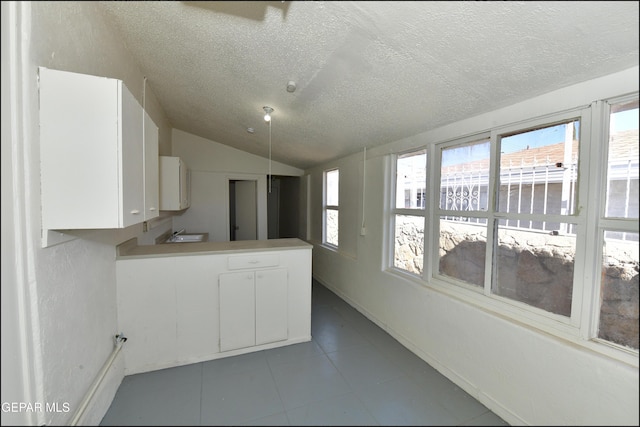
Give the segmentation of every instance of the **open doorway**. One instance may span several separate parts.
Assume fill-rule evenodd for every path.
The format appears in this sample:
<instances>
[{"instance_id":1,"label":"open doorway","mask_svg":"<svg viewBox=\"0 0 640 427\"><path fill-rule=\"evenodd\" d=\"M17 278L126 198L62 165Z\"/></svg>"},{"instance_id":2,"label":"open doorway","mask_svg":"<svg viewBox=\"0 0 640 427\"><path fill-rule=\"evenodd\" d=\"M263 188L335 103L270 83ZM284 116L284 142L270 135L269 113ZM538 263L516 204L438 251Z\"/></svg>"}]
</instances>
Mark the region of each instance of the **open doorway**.
<instances>
[{"instance_id":1,"label":"open doorway","mask_svg":"<svg viewBox=\"0 0 640 427\"><path fill-rule=\"evenodd\" d=\"M257 181L253 180L229 180L229 235L231 241L240 240L258 240L257 201Z\"/></svg>"},{"instance_id":2,"label":"open doorway","mask_svg":"<svg viewBox=\"0 0 640 427\"><path fill-rule=\"evenodd\" d=\"M300 237L299 227L300 209L300 177L296 176L271 176L271 192L267 194L268 234L268 239Z\"/></svg>"}]
</instances>

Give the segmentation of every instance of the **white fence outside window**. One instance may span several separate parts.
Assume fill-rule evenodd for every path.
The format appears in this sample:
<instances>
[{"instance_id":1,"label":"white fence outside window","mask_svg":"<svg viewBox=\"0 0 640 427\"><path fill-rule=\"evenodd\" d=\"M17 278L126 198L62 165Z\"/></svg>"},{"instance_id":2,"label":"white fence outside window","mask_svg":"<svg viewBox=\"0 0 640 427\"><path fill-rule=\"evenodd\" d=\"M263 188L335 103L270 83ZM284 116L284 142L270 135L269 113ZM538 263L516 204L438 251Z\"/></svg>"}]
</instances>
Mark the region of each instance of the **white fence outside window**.
<instances>
[{"instance_id":1,"label":"white fence outside window","mask_svg":"<svg viewBox=\"0 0 640 427\"><path fill-rule=\"evenodd\" d=\"M568 165L553 163L548 158L543 161L530 164L511 165L502 169L498 198L500 205L499 210L503 212L550 214L565 214L572 211L577 179L577 160ZM485 171L460 170L441 176L441 206L447 211L476 211L488 197L488 176ZM634 212L637 217L638 207L639 162L637 157L615 161L608 164L610 169L608 187L612 196L608 201L607 216L625 218ZM568 234L575 234L570 230L562 229L563 225L555 223L530 221L508 220L507 226L535 231ZM484 219L450 216L443 218L451 221L484 223ZM621 234L620 238L624 240L630 237Z\"/></svg>"}]
</instances>

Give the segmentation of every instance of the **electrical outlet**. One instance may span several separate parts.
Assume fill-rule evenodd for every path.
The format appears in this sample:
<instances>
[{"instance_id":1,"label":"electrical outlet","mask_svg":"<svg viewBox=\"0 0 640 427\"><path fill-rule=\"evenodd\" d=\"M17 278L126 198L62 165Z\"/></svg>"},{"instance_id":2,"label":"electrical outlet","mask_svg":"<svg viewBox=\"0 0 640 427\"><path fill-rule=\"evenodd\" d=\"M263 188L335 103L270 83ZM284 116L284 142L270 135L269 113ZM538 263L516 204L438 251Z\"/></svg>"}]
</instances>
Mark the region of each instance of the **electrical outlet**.
<instances>
[{"instance_id":1,"label":"electrical outlet","mask_svg":"<svg viewBox=\"0 0 640 427\"><path fill-rule=\"evenodd\" d=\"M143 223L143 232L147 232L148 230L148 223L149 222L145 221Z\"/></svg>"}]
</instances>

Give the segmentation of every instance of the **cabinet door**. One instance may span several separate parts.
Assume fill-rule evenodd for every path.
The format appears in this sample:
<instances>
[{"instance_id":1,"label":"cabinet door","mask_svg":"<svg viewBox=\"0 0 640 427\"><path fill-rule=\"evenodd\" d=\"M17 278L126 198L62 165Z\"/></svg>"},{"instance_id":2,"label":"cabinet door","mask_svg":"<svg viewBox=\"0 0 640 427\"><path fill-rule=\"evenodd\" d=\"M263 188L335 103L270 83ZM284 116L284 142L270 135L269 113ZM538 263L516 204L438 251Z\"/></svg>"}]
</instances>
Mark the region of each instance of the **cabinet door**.
<instances>
[{"instance_id":1,"label":"cabinet door","mask_svg":"<svg viewBox=\"0 0 640 427\"><path fill-rule=\"evenodd\" d=\"M255 272L256 328L256 345L285 340L288 338L288 294L287 273L287 269L274 269L270 270L260 270Z\"/></svg>"},{"instance_id":2,"label":"cabinet door","mask_svg":"<svg viewBox=\"0 0 640 427\"><path fill-rule=\"evenodd\" d=\"M160 210L175 211L185 209L190 206L189 191L189 170L187 164L181 158L173 156L159 156L160 182Z\"/></svg>"},{"instance_id":3,"label":"cabinet door","mask_svg":"<svg viewBox=\"0 0 640 427\"><path fill-rule=\"evenodd\" d=\"M145 131L144 140L144 204L145 208L144 219L146 221L155 218L159 216L159 158L158 135L158 128L147 113L144 112L145 121L144 133Z\"/></svg>"},{"instance_id":4,"label":"cabinet door","mask_svg":"<svg viewBox=\"0 0 640 427\"><path fill-rule=\"evenodd\" d=\"M180 192L180 208L183 209L190 207L190 172L184 160L180 159L180 165L179 163L180 170L179 174L180 180L179 184Z\"/></svg>"},{"instance_id":5,"label":"cabinet door","mask_svg":"<svg viewBox=\"0 0 640 427\"><path fill-rule=\"evenodd\" d=\"M144 120L141 106L133 96L122 83L118 81L121 94L120 129L120 134L118 148L119 157L118 162L120 167L122 180L118 180L119 190L122 200L122 208L120 212L122 227L127 227L137 223L141 223L144 219L144 175L143 164L144 160L143 149L143 132Z\"/></svg>"},{"instance_id":6,"label":"cabinet door","mask_svg":"<svg viewBox=\"0 0 640 427\"><path fill-rule=\"evenodd\" d=\"M116 261L118 331L123 333L128 339L123 348L126 375L163 368L174 363L177 357L176 332L176 307L175 284L180 278L171 258L149 258Z\"/></svg>"},{"instance_id":7,"label":"cabinet door","mask_svg":"<svg viewBox=\"0 0 640 427\"><path fill-rule=\"evenodd\" d=\"M40 170L42 213L42 225L44 229L88 229L123 228L143 221L144 198L143 179L143 145L142 140L143 118L141 106L122 82L118 80L44 68L39 67L40 83Z\"/></svg>"},{"instance_id":8,"label":"cabinet door","mask_svg":"<svg viewBox=\"0 0 640 427\"><path fill-rule=\"evenodd\" d=\"M117 227L119 218L116 212L119 206L118 181L119 169L117 151L118 96L117 81L110 79L97 79L93 76L59 71L39 67L40 85L39 92L40 122L40 138L42 226L46 229L98 228Z\"/></svg>"},{"instance_id":9,"label":"cabinet door","mask_svg":"<svg viewBox=\"0 0 640 427\"><path fill-rule=\"evenodd\" d=\"M220 351L226 351L255 345L255 299L254 272L246 272L219 274L219 297Z\"/></svg>"},{"instance_id":10,"label":"cabinet door","mask_svg":"<svg viewBox=\"0 0 640 427\"><path fill-rule=\"evenodd\" d=\"M218 352L219 339L218 288L215 279L219 270L214 256L180 256L174 258L175 270L182 275L182 280L175 281L177 329L176 339L178 360L182 362L190 362L208 357Z\"/></svg>"}]
</instances>

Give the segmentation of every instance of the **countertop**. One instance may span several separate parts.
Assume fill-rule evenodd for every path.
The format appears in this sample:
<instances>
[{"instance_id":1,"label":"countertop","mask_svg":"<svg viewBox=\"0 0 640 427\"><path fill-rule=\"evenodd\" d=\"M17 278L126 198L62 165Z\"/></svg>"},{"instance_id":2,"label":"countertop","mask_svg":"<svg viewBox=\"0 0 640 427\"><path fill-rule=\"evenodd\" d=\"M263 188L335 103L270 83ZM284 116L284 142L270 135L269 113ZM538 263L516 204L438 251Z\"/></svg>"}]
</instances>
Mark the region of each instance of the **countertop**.
<instances>
[{"instance_id":1,"label":"countertop","mask_svg":"<svg viewBox=\"0 0 640 427\"><path fill-rule=\"evenodd\" d=\"M136 237L121 244L116 247L116 260L142 258L214 254L227 253L236 253L277 250L308 249L312 249L313 245L296 238L257 240L250 240L219 242L194 242L172 243L149 245L138 245Z\"/></svg>"}]
</instances>

